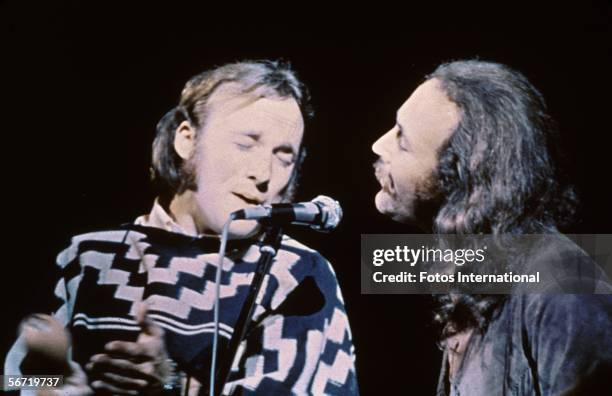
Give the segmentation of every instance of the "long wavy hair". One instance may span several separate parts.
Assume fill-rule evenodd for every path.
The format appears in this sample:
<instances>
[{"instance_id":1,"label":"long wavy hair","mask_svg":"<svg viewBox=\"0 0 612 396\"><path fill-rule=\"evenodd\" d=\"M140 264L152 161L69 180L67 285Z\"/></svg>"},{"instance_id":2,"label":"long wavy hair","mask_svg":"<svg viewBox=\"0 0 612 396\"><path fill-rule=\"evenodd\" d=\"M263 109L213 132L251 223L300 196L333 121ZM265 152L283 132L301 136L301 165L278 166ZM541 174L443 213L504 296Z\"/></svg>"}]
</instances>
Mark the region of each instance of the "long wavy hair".
<instances>
[{"instance_id":1,"label":"long wavy hair","mask_svg":"<svg viewBox=\"0 0 612 396\"><path fill-rule=\"evenodd\" d=\"M522 74L502 64L473 60L449 62L441 65L426 79L437 79L450 100L458 106L461 116L458 126L440 153L437 173L444 202L434 219L434 232L441 234L532 234L553 233L571 222L577 206L577 195L560 166L562 158L558 146L558 135L556 125L549 115L542 95ZM484 330L493 312L503 301L503 296L481 295L447 295L438 297L439 306L434 319L443 326L442 338L469 327Z\"/></svg>"}]
</instances>

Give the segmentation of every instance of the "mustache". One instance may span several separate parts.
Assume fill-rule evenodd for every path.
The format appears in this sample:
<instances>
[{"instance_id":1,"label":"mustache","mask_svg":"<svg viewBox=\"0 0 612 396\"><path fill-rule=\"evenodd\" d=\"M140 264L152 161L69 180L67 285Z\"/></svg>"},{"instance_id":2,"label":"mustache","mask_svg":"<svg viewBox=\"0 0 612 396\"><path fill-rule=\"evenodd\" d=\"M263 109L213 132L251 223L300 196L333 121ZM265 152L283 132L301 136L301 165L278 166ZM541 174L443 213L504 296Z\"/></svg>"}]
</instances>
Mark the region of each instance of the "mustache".
<instances>
[{"instance_id":1,"label":"mustache","mask_svg":"<svg viewBox=\"0 0 612 396\"><path fill-rule=\"evenodd\" d=\"M386 168L384 161L379 158L379 159L372 164L375 172L375 176L385 191L391 194L394 194L395 188L395 184L393 178L389 172Z\"/></svg>"},{"instance_id":2,"label":"mustache","mask_svg":"<svg viewBox=\"0 0 612 396\"><path fill-rule=\"evenodd\" d=\"M383 167L383 162L379 157L379 159L375 161L372 165L375 172L376 177L381 177L383 173L382 169Z\"/></svg>"}]
</instances>

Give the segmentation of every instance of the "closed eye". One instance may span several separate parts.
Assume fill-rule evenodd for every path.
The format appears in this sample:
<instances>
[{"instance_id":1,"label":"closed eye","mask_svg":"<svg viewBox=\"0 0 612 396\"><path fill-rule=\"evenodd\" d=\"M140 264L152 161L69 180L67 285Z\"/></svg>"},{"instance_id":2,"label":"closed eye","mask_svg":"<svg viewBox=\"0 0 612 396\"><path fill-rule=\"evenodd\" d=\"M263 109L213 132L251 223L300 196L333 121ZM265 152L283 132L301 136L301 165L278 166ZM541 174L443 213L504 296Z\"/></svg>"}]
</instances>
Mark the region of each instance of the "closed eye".
<instances>
[{"instance_id":1,"label":"closed eye","mask_svg":"<svg viewBox=\"0 0 612 396\"><path fill-rule=\"evenodd\" d=\"M287 167L292 165L294 164L296 155L292 147L288 146L282 146L273 151L283 166Z\"/></svg>"},{"instance_id":2,"label":"closed eye","mask_svg":"<svg viewBox=\"0 0 612 396\"><path fill-rule=\"evenodd\" d=\"M288 167L294 164L295 160L294 155L291 153L286 153L278 152L276 155L279 160L284 167Z\"/></svg>"},{"instance_id":3,"label":"closed eye","mask_svg":"<svg viewBox=\"0 0 612 396\"><path fill-rule=\"evenodd\" d=\"M247 150L253 147L253 144L249 144L239 143L237 141L236 145L239 149L243 150Z\"/></svg>"},{"instance_id":4,"label":"closed eye","mask_svg":"<svg viewBox=\"0 0 612 396\"><path fill-rule=\"evenodd\" d=\"M405 141L406 140L402 130L398 125L398 131L397 129L396 137L397 143L399 148L404 151L408 151L408 149L407 145Z\"/></svg>"},{"instance_id":5,"label":"closed eye","mask_svg":"<svg viewBox=\"0 0 612 396\"><path fill-rule=\"evenodd\" d=\"M251 136L247 135L238 135L235 140L234 142L237 147L242 150L247 150L255 146L257 140Z\"/></svg>"}]
</instances>

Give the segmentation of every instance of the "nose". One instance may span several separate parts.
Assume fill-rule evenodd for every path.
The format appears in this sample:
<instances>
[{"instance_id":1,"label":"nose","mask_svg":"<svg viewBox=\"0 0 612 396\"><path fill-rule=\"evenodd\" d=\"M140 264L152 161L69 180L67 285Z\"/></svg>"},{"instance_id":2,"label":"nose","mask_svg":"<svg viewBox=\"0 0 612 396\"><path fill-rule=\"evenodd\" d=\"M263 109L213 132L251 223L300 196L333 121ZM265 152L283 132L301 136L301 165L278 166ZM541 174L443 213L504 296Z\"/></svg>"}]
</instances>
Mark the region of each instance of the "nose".
<instances>
[{"instance_id":1,"label":"nose","mask_svg":"<svg viewBox=\"0 0 612 396\"><path fill-rule=\"evenodd\" d=\"M376 154L382 157L387 153L389 146L390 139L393 135L394 133L394 129L391 129L386 133L379 138L372 146L372 151Z\"/></svg>"},{"instance_id":2,"label":"nose","mask_svg":"<svg viewBox=\"0 0 612 396\"><path fill-rule=\"evenodd\" d=\"M265 193L268 189L268 185L270 181L271 173L272 159L270 155L261 155L249 164L245 164L247 167L247 175L250 180L253 180L259 192Z\"/></svg>"}]
</instances>

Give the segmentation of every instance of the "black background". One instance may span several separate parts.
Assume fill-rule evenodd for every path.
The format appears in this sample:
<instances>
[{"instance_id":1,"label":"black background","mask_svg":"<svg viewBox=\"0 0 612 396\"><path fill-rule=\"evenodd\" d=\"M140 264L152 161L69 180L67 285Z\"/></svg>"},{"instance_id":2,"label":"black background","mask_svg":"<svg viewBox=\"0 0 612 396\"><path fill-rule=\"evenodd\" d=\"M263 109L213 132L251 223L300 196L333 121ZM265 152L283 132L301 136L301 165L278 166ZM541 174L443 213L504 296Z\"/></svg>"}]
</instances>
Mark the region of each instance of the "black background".
<instances>
[{"instance_id":1,"label":"black background","mask_svg":"<svg viewBox=\"0 0 612 396\"><path fill-rule=\"evenodd\" d=\"M379 187L373 176L371 144L393 124L395 111L430 71L443 61L473 57L505 63L523 72L544 94L553 117L559 122L574 181L581 192L583 208L579 223L570 232L610 233L612 195L609 190L610 83L610 9L606 4L582 2L580 7L564 8L521 6L513 3L449 9L442 5L389 9L313 10L307 2L278 6L274 15L256 4L248 10L237 4L224 11L214 10L204 3L164 5L81 5L77 2L35 3L0 2L3 166L3 263L4 321L1 345L4 354L14 339L16 324L25 314L46 309L54 282L50 268L55 256L75 233L117 225L149 211L154 196L147 177L155 122L177 102L183 83L195 73L227 62L246 59L281 58L290 61L311 92L317 117L307 126L305 141L309 150L298 199L307 200L322 192L341 201L346 217L335 233L323 236L299 229L290 233L323 253L334 265L344 295L354 337L360 386L363 394L400 393L433 394L441 357L432 328L428 296L361 295L359 285L359 250L361 233L400 233L417 231L390 221L377 213L372 200Z\"/></svg>"}]
</instances>

